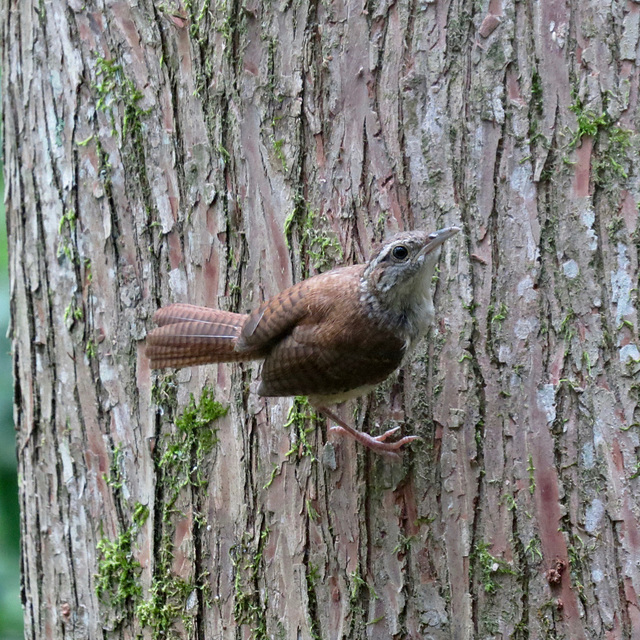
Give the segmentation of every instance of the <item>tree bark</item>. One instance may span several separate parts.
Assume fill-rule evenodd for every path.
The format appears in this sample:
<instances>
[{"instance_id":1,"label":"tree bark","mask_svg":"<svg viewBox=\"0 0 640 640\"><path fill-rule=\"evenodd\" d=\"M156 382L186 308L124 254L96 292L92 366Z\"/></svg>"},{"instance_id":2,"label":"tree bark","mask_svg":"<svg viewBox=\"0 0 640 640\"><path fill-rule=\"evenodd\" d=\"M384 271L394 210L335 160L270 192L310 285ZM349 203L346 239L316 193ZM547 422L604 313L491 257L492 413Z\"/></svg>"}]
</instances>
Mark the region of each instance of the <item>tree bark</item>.
<instances>
[{"instance_id":1,"label":"tree bark","mask_svg":"<svg viewBox=\"0 0 640 640\"><path fill-rule=\"evenodd\" d=\"M640 636L640 357L638 333L639 183L638 105L640 4L634 1L403 0L399 2L124 2L3 0L3 112L7 215L9 219L12 327L22 526L23 603L28 638L434 638L636 638ZM332 436L299 399L258 399L259 365L219 365L166 373L150 372L143 343L156 307L181 301L245 312L293 282L342 262L362 261L386 232L415 227L430 229L459 224L464 232L444 246L436 292L438 322L407 366L372 395L346 406L358 427L375 432L397 423L422 437L397 465Z\"/></svg>"}]
</instances>

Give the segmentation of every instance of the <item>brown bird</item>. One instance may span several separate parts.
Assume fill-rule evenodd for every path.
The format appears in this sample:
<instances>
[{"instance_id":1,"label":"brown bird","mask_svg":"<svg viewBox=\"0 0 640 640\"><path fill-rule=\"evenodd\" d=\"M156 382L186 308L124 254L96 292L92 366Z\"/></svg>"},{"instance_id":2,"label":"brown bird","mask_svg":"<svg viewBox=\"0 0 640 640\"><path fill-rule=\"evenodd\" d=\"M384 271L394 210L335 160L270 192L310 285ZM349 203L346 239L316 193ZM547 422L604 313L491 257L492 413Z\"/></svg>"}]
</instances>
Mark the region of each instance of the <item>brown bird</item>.
<instances>
[{"instance_id":1,"label":"brown bird","mask_svg":"<svg viewBox=\"0 0 640 640\"><path fill-rule=\"evenodd\" d=\"M339 268L315 276L296 284L263 303L251 314L241 314L185 304L175 304L159 309L153 317L158 325L147 337L146 354L153 368L180 367L210 363L263 360L259 396L307 396L314 407L339 425L331 429L349 435L372 450L397 458L396 450L418 437L409 435L393 442L387 439L399 430L398 426L377 437L358 431L339 418L328 406L365 394L396 370L426 332L433 320L432 279L442 243L460 230L455 227L449 227L431 234L421 231L402 232L386 241L367 263Z\"/></svg>"}]
</instances>

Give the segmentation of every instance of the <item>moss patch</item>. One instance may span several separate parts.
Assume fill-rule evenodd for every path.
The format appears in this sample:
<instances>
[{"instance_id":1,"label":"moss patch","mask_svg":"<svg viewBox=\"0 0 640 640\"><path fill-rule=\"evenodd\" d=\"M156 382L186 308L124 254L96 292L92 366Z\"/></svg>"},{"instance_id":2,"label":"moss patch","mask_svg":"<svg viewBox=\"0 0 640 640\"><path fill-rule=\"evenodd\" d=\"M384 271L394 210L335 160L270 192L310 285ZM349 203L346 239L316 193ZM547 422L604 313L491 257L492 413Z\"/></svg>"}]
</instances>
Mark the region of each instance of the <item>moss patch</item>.
<instances>
[{"instance_id":1,"label":"moss patch","mask_svg":"<svg viewBox=\"0 0 640 640\"><path fill-rule=\"evenodd\" d=\"M597 113L584 105L578 98L569 109L576 115L577 123L577 128L571 140L570 148L580 145L584 137L591 137L596 141L592 161L592 171L594 183L601 188L609 189L618 183L627 179L630 167L629 151L632 144L632 131L623 128L615 123L607 112Z\"/></svg>"},{"instance_id":2,"label":"moss patch","mask_svg":"<svg viewBox=\"0 0 640 640\"><path fill-rule=\"evenodd\" d=\"M338 261L342 259L342 249L336 237L328 230L322 227L321 220L301 195L296 200L293 211L287 217L284 224L284 232L287 245L291 250L293 244L294 230L298 232L299 253L302 257L303 269L303 277L308 277L311 267L317 271L323 271L334 265Z\"/></svg>"},{"instance_id":3,"label":"moss patch","mask_svg":"<svg viewBox=\"0 0 640 640\"><path fill-rule=\"evenodd\" d=\"M169 637L177 621L188 631L192 628L201 602L207 597L208 591L207 575L194 563L194 577L187 579L175 575L172 570L174 554L174 527L173 516L183 517L183 513L177 507L178 499L190 490L190 504L193 511L193 526L195 530L206 525L206 518L200 510L208 480L205 470L207 459L217 443L217 430L212 424L229 410L215 400L212 389L204 388L198 402L192 395L181 415L175 421L175 431L165 437L157 450L156 467L158 475L159 498L156 503L156 534L159 538L155 555L156 561L148 598L137 605L136 614L142 626L151 629L151 635L153 639ZM172 402L171 393L167 399Z\"/></svg>"},{"instance_id":4,"label":"moss patch","mask_svg":"<svg viewBox=\"0 0 640 640\"><path fill-rule=\"evenodd\" d=\"M505 560L494 556L489 552L490 544L480 541L471 552L471 567L476 566L484 592L490 594L494 594L499 587L496 577L502 575L519 575Z\"/></svg>"},{"instance_id":5,"label":"moss patch","mask_svg":"<svg viewBox=\"0 0 640 640\"><path fill-rule=\"evenodd\" d=\"M161 439L156 449L157 485L154 528L156 537L153 574L146 599L140 577L142 568L135 555L135 542L149 514L149 509L137 502L133 507L132 525L113 539L104 537L98 542L97 549L100 558L96 578L96 589L99 599L111 609L105 615L114 626L120 625L127 619L136 619L143 628L148 628L153 639L171 637L178 622L188 632L193 628L196 615L207 597L208 589L207 575L195 560L193 577L186 579L173 573L175 523L173 516L185 517L176 504L189 491L189 503L193 516L193 526L196 530L207 524L200 510L208 480L204 468L209 455L217 443L216 430L212 423L227 413L227 409L215 400L211 388L205 388L197 402L193 394L182 413L175 421L175 430ZM108 483L114 490L119 491L124 481L124 472L120 466L121 450L116 448ZM161 400L166 409L175 404L174 387L169 383L155 386L154 399Z\"/></svg>"},{"instance_id":6,"label":"moss patch","mask_svg":"<svg viewBox=\"0 0 640 640\"><path fill-rule=\"evenodd\" d=\"M205 388L198 403L192 394L189 402L181 415L175 421L176 431L165 438L161 446L161 452L156 465L163 481L164 497L162 508L164 522L168 522L174 510L174 506L182 490L189 486L195 489L203 489L206 485L207 479L203 472L203 467L207 457L213 449L217 442L216 430L211 423L227 414L228 409L215 400L211 388Z\"/></svg>"},{"instance_id":7,"label":"moss patch","mask_svg":"<svg viewBox=\"0 0 640 640\"><path fill-rule=\"evenodd\" d=\"M119 623L126 617L128 609L136 603L142 596L142 587L139 579L141 570L141 566L134 554L134 543L141 527L147 519L149 514L149 508L137 502L133 514L133 522L128 528L113 539L102 537L97 546L99 556L98 569L96 576L96 592L100 600L112 609L114 622Z\"/></svg>"},{"instance_id":8,"label":"moss patch","mask_svg":"<svg viewBox=\"0 0 640 640\"><path fill-rule=\"evenodd\" d=\"M235 603L234 608L234 620L241 625L250 625L252 629L252 637L256 640L265 640L270 637L267 632L266 618L267 600L266 591L262 597L259 583L260 569L263 558L264 547L269 535L269 528L264 528L260 532L256 546L252 542L250 534L245 533L241 541L230 549L230 556L235 571L234 588Z\"/></svg>"},{"instance_id":9,"label":"moss patch","mask_svg":"<svg viewBox=\"0 0 640 640\"><path fill-rule=\"evenodd\" d=\"M309 456L312 461L316 461L311 444L308 439L308 435L314 430L314 427L308 426L310 421L318 418L307 397L301 396L296 397L287 417L287 422L282 426L286 429L291 429L292 433L291 439L292 445L290 449L286 454L287 458L294 455L299 459L305 456Z\"/></svg>"},{"instance_id":10,"label":"moss patch","mask_svg":"<svg viewBox=\"0 0 640 640\"><path fill-rule=\"evenodd\" d=\"M113 135L117 135L117 129L115 123L114 104L121 104L124 110L121 133L123 141L129 135L136 136L141 133L142 119L146 112L140 108L139 103L143 97L142 92L137 89L131 79L126 76L122 67L113 60L98 57L96 61L96 74L97 80L94 85L98 98L96 104L97 109L108 114L111 122Z\"/></svg>"}]
</instances>

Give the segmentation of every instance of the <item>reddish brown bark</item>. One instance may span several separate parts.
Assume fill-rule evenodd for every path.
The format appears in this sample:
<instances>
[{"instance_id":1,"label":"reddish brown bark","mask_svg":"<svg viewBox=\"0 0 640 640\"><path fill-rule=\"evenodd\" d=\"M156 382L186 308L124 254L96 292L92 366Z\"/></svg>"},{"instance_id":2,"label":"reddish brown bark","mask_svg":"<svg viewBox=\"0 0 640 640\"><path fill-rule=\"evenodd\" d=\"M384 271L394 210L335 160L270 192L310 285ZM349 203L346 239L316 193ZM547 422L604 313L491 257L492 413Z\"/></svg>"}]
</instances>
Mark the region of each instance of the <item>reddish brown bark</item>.
<instances>
[{"instance_id":1,"label":"reddish brown bark","mask_svg":"<svg viewBox=\"0 0 640 640\"><path fill-rule=\"evenodd\" d=\"M29 638L119 636L360 638L633 638L640 634L639 436L638 251L638 50L640 3L464 1L285 3L20 2L3 0L4 151L11 250L12 309L23 536L24 603ZM161 376L150 371L141 349L156 307L179 301L245 311L294 281L339 262L361 261L385 233L407 227L433 228L457 223L465 231L445 247L437 289L438 324L404 370L370 397L347 407L358 427L374 431L397 421L424 439L397 466L331 437L312 420L287 423L292 399L257 399L258 367L219 365ZM219 441L213 446L205 419L211 412L184 414L191 393L199 398L205 387L230 411L214 423ZM130 582L116 586L109 560ZM566 562L559 579L548 572Z\"/></svg>"}]
</instances>

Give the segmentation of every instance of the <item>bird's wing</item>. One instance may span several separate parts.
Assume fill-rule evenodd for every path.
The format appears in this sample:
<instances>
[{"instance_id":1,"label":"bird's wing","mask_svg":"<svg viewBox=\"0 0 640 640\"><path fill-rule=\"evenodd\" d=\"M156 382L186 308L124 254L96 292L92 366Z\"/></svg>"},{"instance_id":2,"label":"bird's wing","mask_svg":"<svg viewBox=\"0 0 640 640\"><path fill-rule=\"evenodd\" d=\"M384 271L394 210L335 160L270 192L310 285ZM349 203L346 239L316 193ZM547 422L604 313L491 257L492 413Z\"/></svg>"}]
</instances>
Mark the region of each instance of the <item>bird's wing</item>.
<instances>
[{"instance_id":1,"label":"bird's wing","mask_svg":"<svg viewBox=\"0 0 640 640\"><path fill-rule=\"evenodd\" d=\"M336 282L357 287L363 264L333 270L324 274L317 275L296 284L266 301L256 310L250 314L244 325L236 347L238 351L269 349L292 332L295 327L309 317L313 317L319 322L326 311L327 287L331 289L332 282Z\"/></svg>"},{"instance_id":2,"label":"bird's wing","mask_svg":"<svg viewBox=\"0 0 640 640\"><path fill-rule=\"evenodd\" d=\"M260 395L269 396L308 395L332 395L343 394L358 388L378 384L391 374L401 363L405 352L405 343L392 334L373 332L368 337L365 331L354 332L352 342L326 343L322 328L315 325L299 325L287 336L275 345L265 360L261 375L262 381L259 391ZM348 331L353 328L347 323Z\"/></svg>"},{"instance_id":3,"label":"bird's wing","mask_svg":"<svg viewBox=\"0 0 640 640\"><path fill-rule=\"evenodd\" d=\"M258 349L265 357L259 394L273 396L296 395L329 395L340 394L365 386L374 385L383 380L400 365L406 346L393 330L373 325L371 319L364 317L360 301L359 286L364 264L339 269L313 277L289 288L265 303L250 316L244 325L236 349Z\"/></svg>"},{"instance_id":4,"label":"bird's wing","mask_svg":"<svg viewBox=\"0 0 640 640\"><path fill-rule=\"evenodd\" d=\"M299 321L309 313L307 294L308 286L306 280L289 288L261 304L259 308L250 314L244 325L236 346L237 351L269 349L281 337L288 334Z\"/></svg>"}]
</instances>

